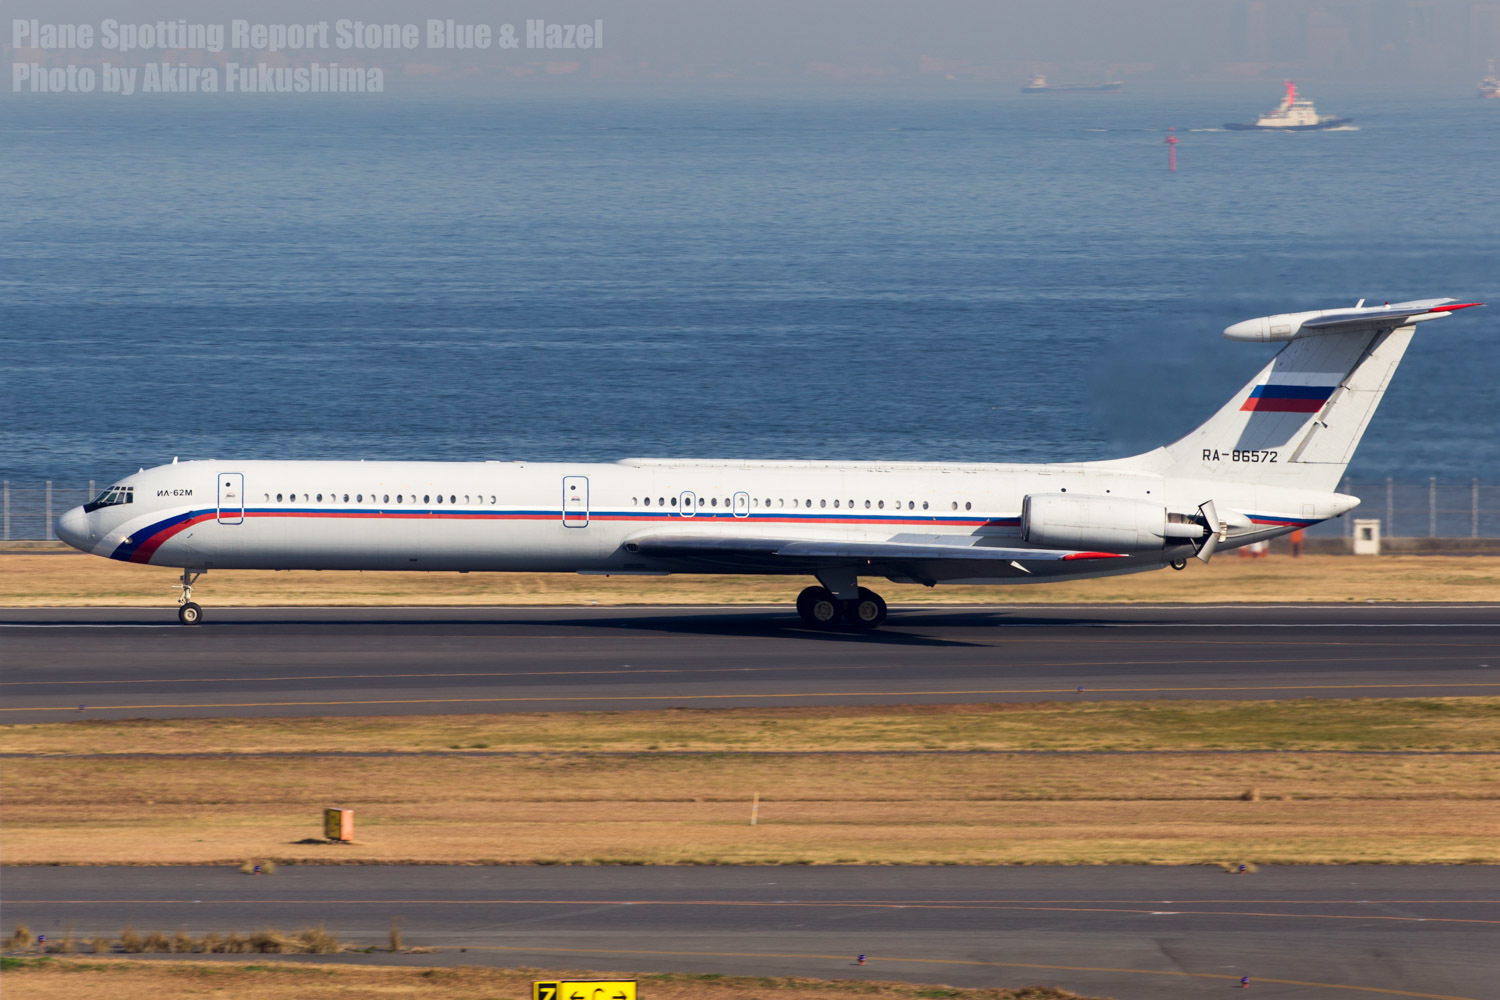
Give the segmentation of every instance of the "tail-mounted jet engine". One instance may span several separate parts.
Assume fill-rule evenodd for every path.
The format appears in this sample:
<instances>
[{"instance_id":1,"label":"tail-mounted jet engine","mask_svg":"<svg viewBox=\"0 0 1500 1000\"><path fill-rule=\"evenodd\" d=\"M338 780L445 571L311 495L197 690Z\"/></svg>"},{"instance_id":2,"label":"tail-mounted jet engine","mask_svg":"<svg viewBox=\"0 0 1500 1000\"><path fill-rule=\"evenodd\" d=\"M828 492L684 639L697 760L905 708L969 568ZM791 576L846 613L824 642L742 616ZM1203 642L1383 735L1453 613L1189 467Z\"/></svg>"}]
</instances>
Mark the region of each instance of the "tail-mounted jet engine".
<instances>
[{"instance_id":1,"label":"tail-mounted jet engine","mask_svg":"<svg viewBox=\"0 0 1500 1000\"><path fill-rule=\"evenodd\" d=\"M1049 548L1066 548L1120 552L1141 552L1159 550L1171 542L1191 542L1212 553L1210 543L1204 539L1211 529L1212 520L1196 514L1186 515L1169 513L1165 506L1145 501L1105 496L1057 493L1028 495L1023 501L1021 532L1027 542Z\"/></svg>"}]
</instances>

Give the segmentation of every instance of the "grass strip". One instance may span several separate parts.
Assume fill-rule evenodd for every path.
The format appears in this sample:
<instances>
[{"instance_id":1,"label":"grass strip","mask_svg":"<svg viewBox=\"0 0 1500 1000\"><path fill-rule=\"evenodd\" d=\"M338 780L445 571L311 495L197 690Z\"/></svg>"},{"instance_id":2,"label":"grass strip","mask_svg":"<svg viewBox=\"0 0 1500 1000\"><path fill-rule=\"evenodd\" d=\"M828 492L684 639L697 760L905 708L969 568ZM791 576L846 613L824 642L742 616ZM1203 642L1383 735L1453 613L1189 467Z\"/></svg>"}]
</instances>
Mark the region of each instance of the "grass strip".
<instances>
[{"instance_id":1,"label":"grass strip","mask_svg":"<svg viewBox=\"0 0 1500 1000\"><path fill-rule=\"evenodd\" d=\"M1370 557L1314 555L1295 559L1279 556L1264 559L1218 558L1206 566L1192 560L1186 572L1158 571L1127 576L1030 586L930 588L890 585L881 588L886 599L897 604L1002 604L1119 602L1158 603L1424 601L1500 602L1500 556L1394 556ZM749 576L594 577L563 574L262 571L214 570L201 580L195 594L208 607L286 605L388 606L393 605L539 605L790 604L808 578ZM179 570L111 561L79 553L0 553L0 607L101 606L170 607Z\"/></svg>"},{"instance_id":2,"label":"grass strip","mask_svg":"<svg viewBox=\"0 0 1500 1000\"><path fill-rule=\"evenodd\" d=\"M1492 758L1441 754L1403 757L1266 753L1223 757L1179 755L905 757L855 754L817 759L749 753L632 757L594 756L355 758L40 758L7 761L3 816L7 864L237 864L246 859L295 863L626 864L909 864L1494 863L1500 862L1500 803ZM321 840L322 809L331 805L355 810L355 843L338 845ZM759 794L758 824L749 826L752 796Z\"/></svg>"},{"instance_id":3,"label":"grass strip","mask_svg":"<svg viewBox=\"0 0 1500 1000\"><path fill-rule=\"evenodd\" d=\"M1500 862L1500 800L1491 753L1500 743L1500 698L1225 701L689 710L477 716L68 722L4 727L0 748L53 755L6 761L6 861L13 864L236 864L247 859L287 863L896 864ZM356 810L356 843L331 845L320 838L321 810L331 805ZM902 749L989 750L982 756L899 756ZM1122 756L1049 756L1009 751L1130 750ZM456 749L440 756L380 757L380 751ZM165 759L126 755L176 750L214 755ZM246 757L265 750L303 750L308 757ZM825 758L790 757L788 750L840 750ZM749 826L750 800L760 796L759 823ZM499 756L472 751L519 749L529 755ZM1423 751L1408 757L1346 751ZM1223 756L1180 753L1215 749L1237 751Z\"/></svg>"},{"instance_id":4,"label":"grass strip","mask_svg":"<svg viewBox=\"0 0 1500 1000\"><path fill-rule=\"evenodd\" d=\"M919 706L693 709L609 712L350 717L78 721L0 726L0 752L46 754L483 751L735 752L952 750L1027 751L1049 750L1120 751L1384 751L1493 752L1500 749L1500 697L1411 699L1309 699L1257 701L1098 701Z\"/></svg>"}]
</instances>

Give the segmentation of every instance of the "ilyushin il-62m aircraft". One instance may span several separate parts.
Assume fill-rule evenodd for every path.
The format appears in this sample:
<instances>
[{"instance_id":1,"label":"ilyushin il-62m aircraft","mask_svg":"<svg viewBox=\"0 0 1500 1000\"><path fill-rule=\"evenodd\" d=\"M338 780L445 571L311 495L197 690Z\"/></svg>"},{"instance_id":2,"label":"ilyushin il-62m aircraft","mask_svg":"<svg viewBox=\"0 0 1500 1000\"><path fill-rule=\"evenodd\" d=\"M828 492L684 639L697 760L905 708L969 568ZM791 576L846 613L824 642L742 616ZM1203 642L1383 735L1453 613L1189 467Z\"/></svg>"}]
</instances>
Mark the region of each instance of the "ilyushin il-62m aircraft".
<instances>
[{"instance_id":1,"label":"ilyushin il-62m aircraft","mask_svg":"<svg viewBox=\"0 0 1500 1000\"><path fill-rule=\"evenodd\" d=\"M1418 325L1481 303L1429 300L1277 315L1235 323L1223 332L1229 340L1286 343L1279 353L1209 420L1174 443L1124 459L1056 464L995 464L627 459L612 463L293 461L176 461L126 477L58 520L57 535L79 549L112 559L182 568L179 620L191 626L203 618L191 588L201 574L213 569L494 571L571 572L605 575L708 573L803 575L817 579L796 598L797 610L809 627L877 628L886 618L886 602L859 580L920 584L1017 584L1111 575L1172 567L1343 515L1360 502L1336 488Z\"/></svg>"}]
</instances>

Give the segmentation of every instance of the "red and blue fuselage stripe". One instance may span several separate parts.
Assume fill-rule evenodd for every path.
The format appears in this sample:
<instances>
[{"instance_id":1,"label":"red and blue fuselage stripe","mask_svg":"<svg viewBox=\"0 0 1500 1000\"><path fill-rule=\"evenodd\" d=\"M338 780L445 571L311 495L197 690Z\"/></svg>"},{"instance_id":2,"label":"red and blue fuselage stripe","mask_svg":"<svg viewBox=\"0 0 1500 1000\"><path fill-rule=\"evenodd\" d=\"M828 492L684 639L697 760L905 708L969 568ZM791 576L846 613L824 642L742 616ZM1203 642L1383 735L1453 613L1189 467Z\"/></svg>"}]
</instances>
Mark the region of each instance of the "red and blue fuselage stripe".
<instances>
[{"instance_id":1,"label":"red and blue fuselage stripe","mask_svg":"<svg viewBox=\"0 0 1500 1000\"><path fill-rule=\"evenodd\" d=\"M1256 525L1271 527L1277 526L1306 527L1319 523L1323 519L1313 518L1300 518L1269 516L1253 516L1249 518L1252 523Z\"/></svg>"},{"instance_id":2,"label":"red and blue fuselage stripe","mask_svg":"<svg viewBox=\"0 0 1500 1000\"><path fill-rule=\"evenodd\" d=\"M604 510L589 512L589 521L689 524L702 521L739 522L759 524L799 524L872 525L1019 528L1020 517L1002 517L886 515L770 512L755 512L739 517L731 511L700 511L689 517L673 512L616 511ZM299 508L246 508L242 515L247 518L279 517L361 519L420 519L561 522L564 513L560 509L510 510L436 509L415 510ZM210 508L184 512L162 519L133 534L110 553L113 559L147 564L160 546L183 530L218 517L218 510ZM1252 523L1266 527L1308 527L1322 519L1273 516L1251 516Z\"/></svg>"},{"instance_id":3,"label":"red and blue fuselage stripe","mask_svg":"<svg viewBox=\"0 0 1500 1000\"><path fill-rule=\"evenodd\" d=\"M922 516L911 513L898 515L768 512L754 512L739 517L731 511L698 511L688 517L671 511L654 512L601 510L588 512L589 521L691 524L704 521L719 521L770 524L890 525L968 527L1020 527L1020 517ZM564 518L561 509L509 510L433 509L245 508L244 518L277 517L363 519L421 519L555 522ZM217 509L182 512L156 522L132 534L110 554L113 559L147 564L156 550L170 538L192 526L218 517ZM240 517L238 509L225 515Z\"/></svg>"}]
</instances>

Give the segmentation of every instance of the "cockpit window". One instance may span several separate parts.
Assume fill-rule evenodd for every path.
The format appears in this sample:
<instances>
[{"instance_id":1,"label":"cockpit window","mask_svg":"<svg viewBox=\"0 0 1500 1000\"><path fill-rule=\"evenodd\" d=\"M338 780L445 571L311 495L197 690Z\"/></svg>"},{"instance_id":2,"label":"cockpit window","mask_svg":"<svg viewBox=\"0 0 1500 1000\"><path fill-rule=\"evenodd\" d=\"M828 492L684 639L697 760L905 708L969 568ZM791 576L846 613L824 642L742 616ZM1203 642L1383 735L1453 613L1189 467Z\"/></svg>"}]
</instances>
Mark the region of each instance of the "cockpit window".
<instances>
[{"instance_id":1,"label":"cockpit window","mask_svg":"<svg viewBox=\"0 0 1500 1000\"><path fill-rule=\"evenodd\" d=\"M84 511L88 513L105 507L123 504L129 504L133 502L133 487L125 486L115 486L107 489L94 499L84 505Z\"/></svg>"}]
</instances>

